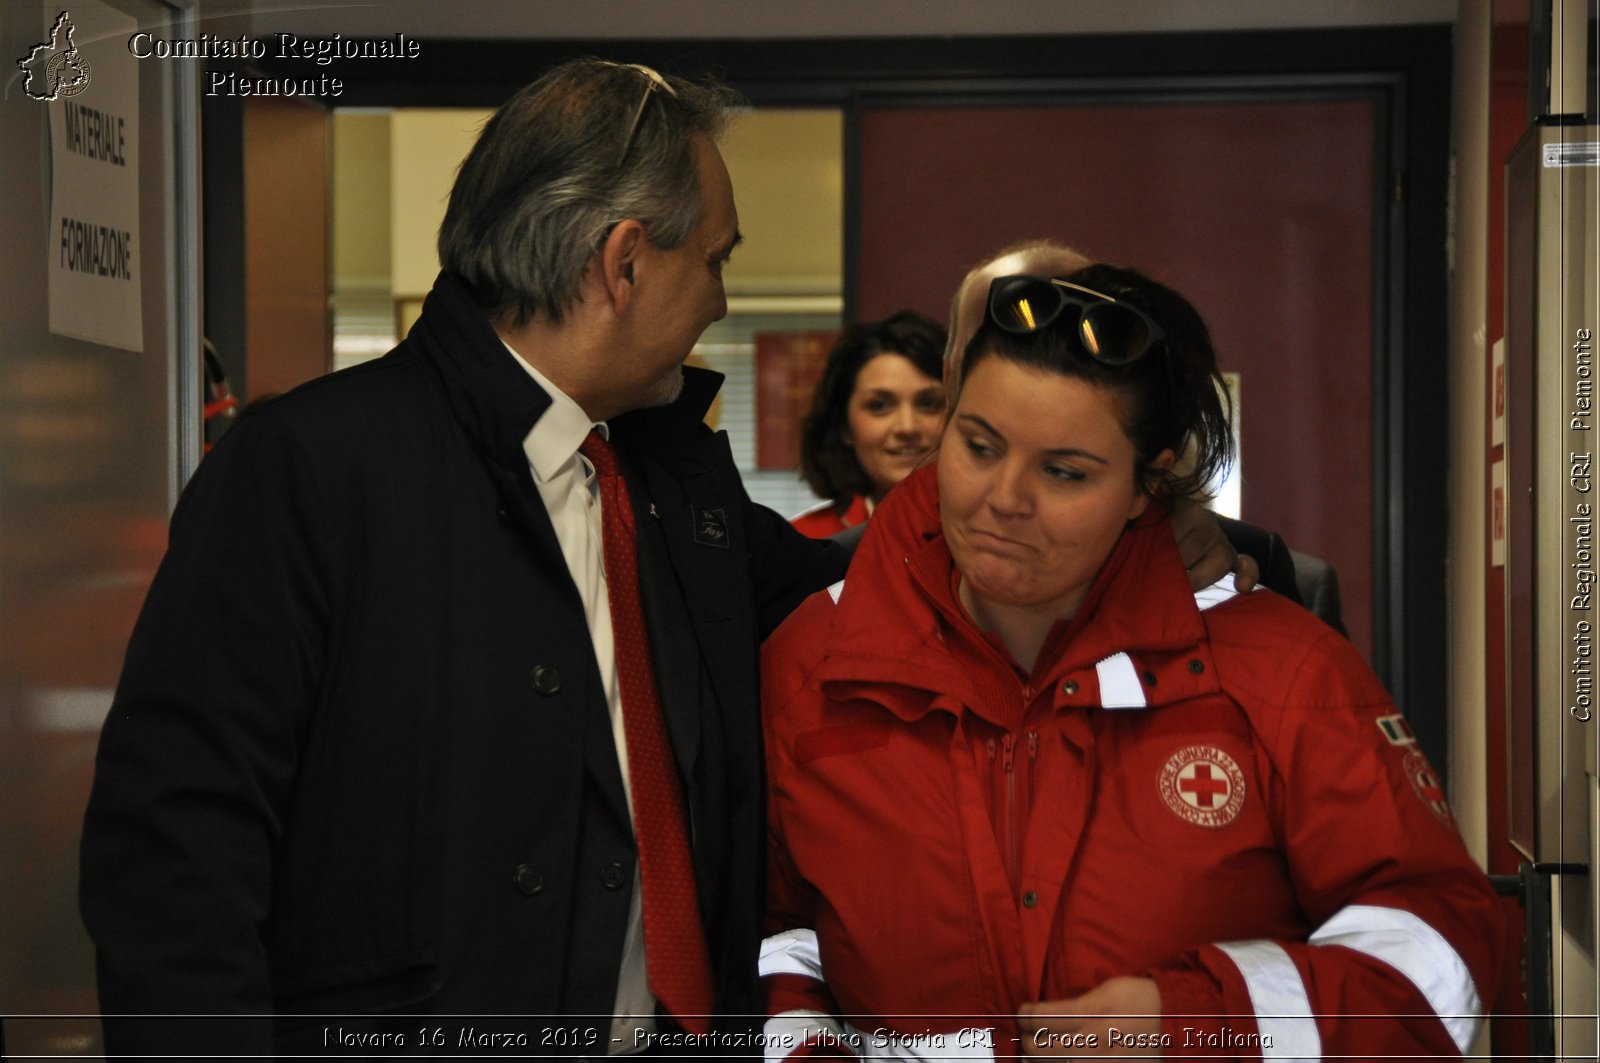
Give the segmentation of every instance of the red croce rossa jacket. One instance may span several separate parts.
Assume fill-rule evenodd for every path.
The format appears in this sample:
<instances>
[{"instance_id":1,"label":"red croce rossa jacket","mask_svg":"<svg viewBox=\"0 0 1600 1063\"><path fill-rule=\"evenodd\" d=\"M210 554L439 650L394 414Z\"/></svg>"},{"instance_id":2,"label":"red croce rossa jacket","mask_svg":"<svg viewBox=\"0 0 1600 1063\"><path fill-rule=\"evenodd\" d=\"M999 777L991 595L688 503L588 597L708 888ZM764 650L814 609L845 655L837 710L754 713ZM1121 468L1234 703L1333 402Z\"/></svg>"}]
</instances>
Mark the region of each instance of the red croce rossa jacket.
<instances>
[{"instance_id":1,"label":"red croce rossa jacket","mask_svg":"<svg viewBox=\"0 0 1600 1063\"><path fill-rule=\"evenodd\" d=\"M1073 620L1057 626L1032 677L1021 676L1000 644L979 632L957 602L954 566L939 529L936 475L921 469L889 495L872 521L845 583L810 598L766 643L763 669L769 776L770 885L762 969L768 992L767 1058L818 1052L989 1058L1019 1052L1018 1005L1074 997L1119 974L1155 978L1164 1017L1159 1047L1166 1056L1456 1057L1469 1048L1494 985L1503 935L1494 891L1464 849L1436 777L1377 678L1344 638L1271 592L1235 595L1231 580L1194 595L1158 505L1125 532Z\"/></svg>"}]
</instances>

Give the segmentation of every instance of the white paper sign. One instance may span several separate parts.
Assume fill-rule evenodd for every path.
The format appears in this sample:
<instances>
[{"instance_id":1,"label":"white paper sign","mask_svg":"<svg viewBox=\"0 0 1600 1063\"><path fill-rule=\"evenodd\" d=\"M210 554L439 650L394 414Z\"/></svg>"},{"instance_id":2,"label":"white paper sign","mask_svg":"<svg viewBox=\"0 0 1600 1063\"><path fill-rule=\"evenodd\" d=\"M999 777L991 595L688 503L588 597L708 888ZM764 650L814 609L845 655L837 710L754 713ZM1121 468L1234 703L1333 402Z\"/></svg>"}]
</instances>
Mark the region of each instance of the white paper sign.
<instances>
[{"instance_id":1,"label":"white paper sign","mask_svg":"<svg viewBox=\"0 0 1600 1063\"><path fill-rule=\"evenodd\" d=\"M49 282L50 331L130 351L143 350L142 287L139 176L139 100L136 61L128 49L128 40L137 29L136 21L97 0L72 0L70 9L45 7L44 33L24 65L26 94L49 111L50 136L49 225L46 248Z\"/></svg>"},{"instance_id":2,"label":"white paper sign","mask_svg":"<svg viewBox=\"0 0 1600 1063\"><path fill-rule=\"evenodd\" d=\"M1506 467L1504 460L1496 460L1491 465L1490 488L1490 519L1491 567L1504 568L1506 563L1507 527Z\"/></svg>"},{"instance_id":3,"label":"white paper sign","mask_svg":"<svg viewBox=\"0 0 1600 1063\"><path fill-rule=\"evenodd\" d=\"M1490 381L1491 395L1491 446L1498 446L1505 443L1506 412L1507 406L1505 341L1503 337L1494 342L1492 349L1492 364Z\"/></svg>"}]
</instances>

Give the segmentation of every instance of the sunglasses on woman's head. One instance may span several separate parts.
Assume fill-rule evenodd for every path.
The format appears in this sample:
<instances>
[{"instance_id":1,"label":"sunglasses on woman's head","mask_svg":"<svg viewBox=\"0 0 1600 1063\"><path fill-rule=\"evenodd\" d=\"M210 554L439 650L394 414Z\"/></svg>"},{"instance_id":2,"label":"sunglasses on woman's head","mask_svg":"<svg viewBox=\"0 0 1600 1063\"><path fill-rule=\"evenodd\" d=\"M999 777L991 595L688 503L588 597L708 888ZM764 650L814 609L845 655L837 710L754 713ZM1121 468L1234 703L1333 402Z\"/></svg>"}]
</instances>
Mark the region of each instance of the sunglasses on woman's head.
<instances>
[{"instance_id":1,"label":"sunglasses on woman's head","mask_svg":"<svg viewBox=\"0 0 1600 1063\"><path fill-rule=\"evenodd\" d=\"M991 283L988 305L989 318L1000 328L1014 334L1032 334L1051 327L1071 311L1065 322L1088 356L1107 365L1126 365L1144 356L1164 338L1164 331L1139 308L1066 280L1028 275L1010 275L997 278Z\"/></svg>"}]
</instances>

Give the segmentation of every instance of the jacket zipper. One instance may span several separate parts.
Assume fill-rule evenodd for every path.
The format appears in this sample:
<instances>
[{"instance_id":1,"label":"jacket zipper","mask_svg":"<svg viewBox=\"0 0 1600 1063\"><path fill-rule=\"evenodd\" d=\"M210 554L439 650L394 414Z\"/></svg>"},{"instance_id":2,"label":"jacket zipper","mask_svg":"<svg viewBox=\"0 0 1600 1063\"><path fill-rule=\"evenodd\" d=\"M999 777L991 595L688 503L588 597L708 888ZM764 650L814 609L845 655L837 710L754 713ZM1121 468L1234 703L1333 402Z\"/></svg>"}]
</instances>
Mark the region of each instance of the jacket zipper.
<instances>
[{"instance_id":1,"label":"jacket zipper","mask_svg":"<svg viewBox=\"0 0 1600 1063\"><path fill-rule=\"evenodd\" d=\"M1036 767L1039 744L1039 736L1037 730L1025 731L1027 745L1026 762L1020 766L1016 762L1013 743L1008 746L1008 777L1009 819L1012 848L1011 855L1014 877L1020 890L1020 878L1022 867L1022 845L1025 834L1025 821L1031 809L1032 777Z\"/></svg>"},{"instance_id":2,"label":"jacket zipper","mask_svg":"<svg viewBox=\"0 0 1600 1063\"><path fill-rule=\"evenodd\" d=\"M1006 778L1006 813L1007 849L1008 869L1014 889L1021 893L1022 847L1023 829L1018 789L1018 776L1016 760L1017 742L1022 735L1021 731L1005 735L1003 768ZM1025 720L1032 702L1033 692L1030 684L1024 684L1021 689L1021 717ZM1034 739L1030 738L1030 765L1033 757Z\"/></svg>"},{"instance_id":3,"label":"jacket zipper","mask_svg":"<svg viewBox=\"0 0 1600 1063\"><path fill-rule=\"evenodd\" d=\"M985 744L992 780L994 770L997 766L1004 779L1003 807L1000 825L1003 833L1000 841L1007 876L1020 901L1021 886L1023 827L1023 798L1018 788L1030 786L1031 775L1038 756L1039 740L1038 730L1020 730L998 737L989 737ZM1027 744L1025 767L1028 777L1019 781L1018 746L1024 738ZM1031 702L1032 688L1024 684L1022 691L1024 717Z\"/></svg>"}]
</instances>

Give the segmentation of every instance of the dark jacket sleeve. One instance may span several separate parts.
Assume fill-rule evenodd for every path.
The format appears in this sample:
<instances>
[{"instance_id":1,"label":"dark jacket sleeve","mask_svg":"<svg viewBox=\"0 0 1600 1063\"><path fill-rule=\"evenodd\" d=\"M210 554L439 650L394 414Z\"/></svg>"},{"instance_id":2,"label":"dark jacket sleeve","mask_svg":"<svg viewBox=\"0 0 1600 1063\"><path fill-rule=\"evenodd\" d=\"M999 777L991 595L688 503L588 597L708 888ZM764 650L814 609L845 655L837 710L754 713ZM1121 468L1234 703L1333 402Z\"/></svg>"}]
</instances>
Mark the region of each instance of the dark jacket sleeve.
<instances>
[{"instance_id":1,"label":"dark jacket sleeve","mask_svg":"<svg viewBox=\"0 0 1600 1063\"><path fill-rule=\"evenodd\" d=\"M1218 515L1216 519L1235 551L1255 559L1261 570L1261 583L1276 593L1294 602L1303 604L1296 579L1293 560L1283 539L1277 534L1239 520Z\"/></svg>"},{"instance_id":2,"label":"dark jacket sleeve","mask_svg":"<svg viewBox=\"0 0 1600 1063\"><path fill-rule=\"evenodd\" d=\"M759 635L762 641L808 596L844 578L850 555L847 550L829 539L812 539L795 530L788 521L764 506L749 503L747 517L752 554L750 568L756 600Z\"/></svg>"},{"instance_id":3,"label":"dark jacket sleeve","mask_svg":"<svg viewBox=\"0 0 1600 1063\"><path fill-rule=\"evenodd\" d=\"M1301 593L1302 604L1317 617L1342 634L1348 634L1342 618L1342 598L1337 572L1333 565L1321 558L1290 550L1297 586Z\"/></svg>"},{"instance_id":4,"label":"dark jacket sleeve","mask_svg":"<svg viewBox=\"0 0 1600 1063\"><path fill-rule=\"evenodd\" d=\"M310 461L263 415L243 420L203 463L175 510L169 546L133 635L112 708L103 730L82 844L79 904L96 950L107 1049L111 1055L270 1054L272 1004L263 934L272 886L274 848L280 834L322 653L327 584L313 544L334 534L316 525ZM259 1016L254 1019L117 1019L152 1014Z\"/></svg>"}]
</instances>

